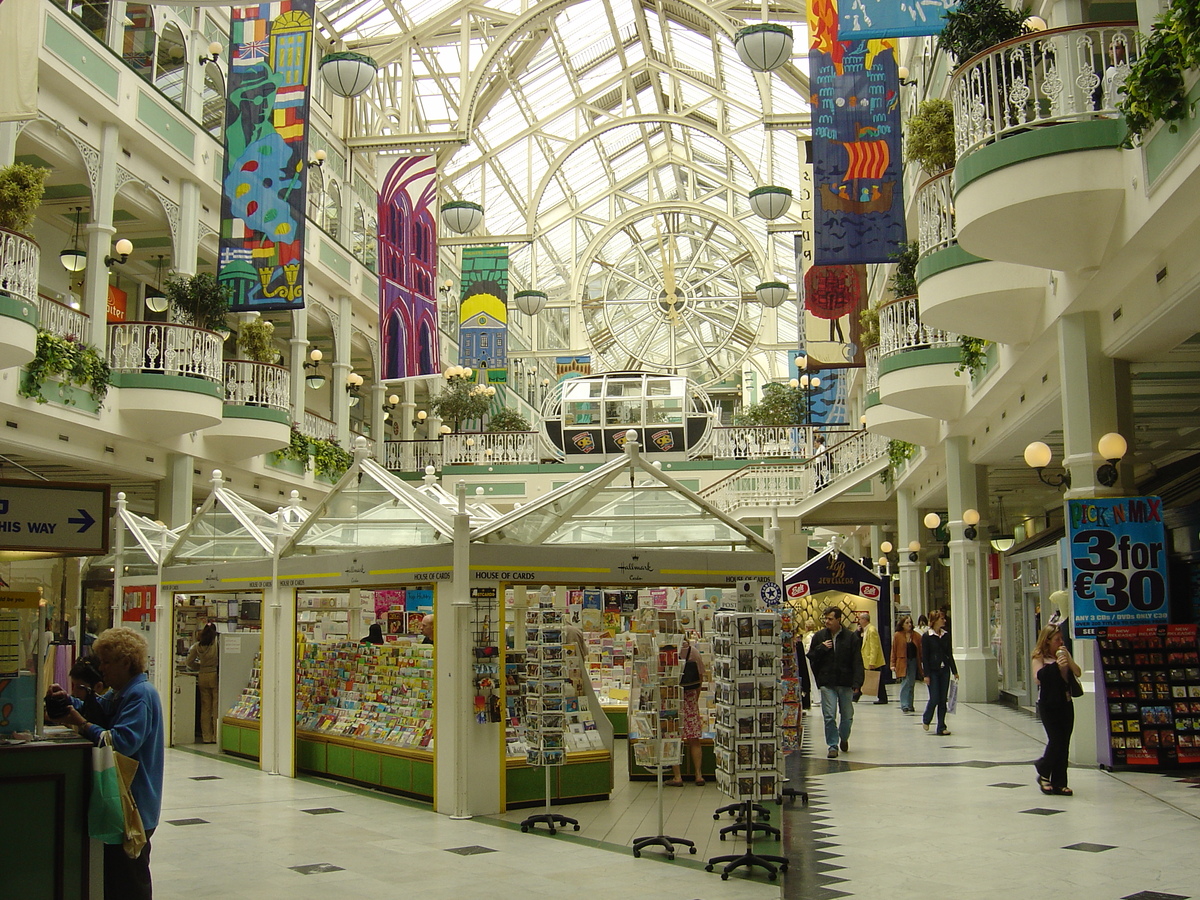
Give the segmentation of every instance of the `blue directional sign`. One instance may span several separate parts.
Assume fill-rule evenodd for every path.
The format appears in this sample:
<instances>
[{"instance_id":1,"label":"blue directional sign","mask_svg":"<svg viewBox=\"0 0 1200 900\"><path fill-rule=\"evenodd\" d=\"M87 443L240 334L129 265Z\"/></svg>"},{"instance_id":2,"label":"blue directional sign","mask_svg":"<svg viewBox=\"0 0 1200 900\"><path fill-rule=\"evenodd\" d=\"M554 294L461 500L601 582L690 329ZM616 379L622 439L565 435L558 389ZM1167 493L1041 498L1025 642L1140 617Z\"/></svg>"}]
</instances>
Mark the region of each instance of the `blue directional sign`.
<instances>
[{"instance_id":1,"label":"blue directional sign","mask_svg":"<svg viewBox=\"0 0 1200 900\"><path fill-rule=\"evenodd\" d=\"M49 482L0 480L0 550L53 552L65 555L103 555L109 551L109 486L72 482Z\"/></svg>"}]
</instances>

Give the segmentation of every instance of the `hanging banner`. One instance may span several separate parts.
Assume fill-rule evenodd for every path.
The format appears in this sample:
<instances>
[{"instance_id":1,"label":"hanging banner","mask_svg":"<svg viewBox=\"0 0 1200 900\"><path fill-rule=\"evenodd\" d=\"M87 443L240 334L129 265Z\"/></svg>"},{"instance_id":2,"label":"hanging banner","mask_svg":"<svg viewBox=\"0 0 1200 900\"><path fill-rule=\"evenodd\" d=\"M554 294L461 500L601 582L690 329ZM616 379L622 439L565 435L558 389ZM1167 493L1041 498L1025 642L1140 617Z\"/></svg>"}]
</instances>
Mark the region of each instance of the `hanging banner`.
<instances>
[{"instance_id":1,"label":"hanging banner","mask_svg":"<svg viewBox=\"0 0 1200 900\"><path fill-rule=\"evenodd\" d=\"M945 25L944 12L957 6L960 0L841 0L839 20L840 35L845 39L935 35L940 33Z\"/></svg>"},{"instance_id":2,"label":"hanging banner","mask_svg":"<svg viewBox=\"0 0 1200 900\"><path fill-rule=\"evenodd\" d=\"M507 246L464 247L462 262L460 320L459 361L461 365L475 369L477 381L487 384L491 379L490 369L507 369L507 312L509 256Z\"/></svg>"},{"instance_id":3,"label":"hanging banner","mask_svg":"<svg viewBox=\"0 0 1200 900\"><path fill-rule=\"evenodd\" d=\"M41 3L37 0L0 0L0 122L20 121L38 118L38 55L42 42L42 30Z\"/></svg>"},{"instance_id":4,"label":"hanging banner","mask_svg":"<svg viewBox=\"0 0 1200 900\"><path fill-rule=\"evenodd\" d=\"M309 100L308 79L312 61L314 0L284 0L278 3L231 9L230 60L227 88L224 167L218 279L231 289L231 311L302 308L304 304L303 250L307 185L307 124Z\"/></svg>"},{"instance_id":5,"label":"hanging banner","mask_svg":"<svg viewBox=\"0 0 1200 900\"><path fill-rule=\"evenodd\" d=\"M1073 499L1067 501L1068 539L1073 596L1073 626L1076 637L1095 637L1099 627L1162 624L1168 621L1168 577L1162 502L1158 496L1122 498Z\"/></svg>"},{"instance_id":6,"label":"hanging banner","mask_svg":"<svg viewBox=\"0 0 1200 900\"><path fill-rule=\"evenodd\" d=\"M437 253L435 204L436 196L436 164L433 156L416 156L397 159L387 174L378 197L378 256L380 333L382 337L382 378L386 380L439 373L441 369L438 333L438 310L435 287Z\"/></svg>"},{"instance_id":7,"label":"hanging banner","mask_svg":"<svg viewBox=\"0 0 1200 900\"><path fill-rule=\"evenodd\" d=\"M818 265L888 263L906 239L903 203L899 108L899 86L894 40L839 40L837 0L810 0L808 10L811 45L809 58L812 105L812 150L815 198L814 263Z\"/></svg>"},{"instance_id":8,"label":"hanging banner","mask_svg":"<svg viewBox=\"0 0 1200 900\"><path fill-rule=\"evenodd\" d=\"M860 314L867 304L865 267L846 265L813 265L804 274L804 302L802 320L802 344L808 357L810 367L858 367L866 364L860 336L861 330Z\"/></svg>"}]
</instances>

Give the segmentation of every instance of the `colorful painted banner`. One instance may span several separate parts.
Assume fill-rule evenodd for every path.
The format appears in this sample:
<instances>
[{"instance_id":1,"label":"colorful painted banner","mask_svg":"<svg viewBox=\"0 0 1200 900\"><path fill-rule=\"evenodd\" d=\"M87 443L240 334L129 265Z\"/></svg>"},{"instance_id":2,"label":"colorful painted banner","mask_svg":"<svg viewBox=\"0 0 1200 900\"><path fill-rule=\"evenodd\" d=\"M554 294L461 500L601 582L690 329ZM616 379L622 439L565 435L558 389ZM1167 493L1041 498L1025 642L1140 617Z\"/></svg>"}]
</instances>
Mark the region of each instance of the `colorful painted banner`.
<instances>
[{"instance_id":1,"label":"colorful painted banner","mask_svg":"<svg viewBox=\"0 0 1200 900\"><path fill-rule=\"evenodd\" d=\"M437 261L436 194L436 163L432 156L415 156L398 159L386 176L378 198L379 245L378 263L380 314L380 333L382 337L382 376L384 380L436 374L441 370L435 278Z\"/></svg>"},{"instance_id":2,"label":"colorful painted banner","mask_svg":"<svg viewBox=\"0 0 1200 900\"><path fill-rule=\"evenodd\" d=\"M899 109L899 86L894 40L839 40L837 0L813 0L807 5L812 47L809 55L813 129L812 148L815 199L813 260L816 265L888 263L906 239L903 201Z\"/></svg>"},{"instance_id":3,"label":"colorful painted banner","mask_svg":"<svg viewBox=\"0 0 1200 900\"><path fill-rule=\"evenodd\" d=\"M1161 498L1149 497L1073 499L1067 501L1068 540L1073 596L1073 628L1076 637L1094 637L1100 627L1167 623L1168 617L1168 568Z\"/></svg>"},{"instance_id":4,"label":"colorful painted banner","mask_svg":"<svg viewBox=\"0 0 1200 900\"><path fill-rule=\"evenodd\" d=\"M812 265L804 274L802 330L802 343L809 361L809 367L835 368L860 367L866 363L860 337L861 331L860 314L867 304L865 267L850 265Z\"/></svg>"},{"instance_id":5,"label":"colorful painted banner","mask_svg":"<svg viewBox=\"0 0 1200 900\"><path fill-rule=\"evenodd\" d=\"M841 0L839 20L840 33L844 39L934 35L940 33L945 24L944 13L957 6L960 0Z\"/></svg>"},{"instance_id":6,"label":"colorful painted banner","mask_svg":"<svg viewBox=\"0 0 1200 900\"><path fill-rule=\"evenodd\" d=\"M277 3L231 9L230 65L227 85L224 169L218 279L232 291L231 308L235 311L301 308L304 304L303 254L307 184L307 125L309 102L308 78L312 61L314 0L283 0Z\"/></svg>"},{"instance_id":7,"label":"colorful painted banner","mask_svg":"<svg viewBox=\"0 0 1200 900\"><path fill-rule=\"evenodd\" d=\"M462 263L460 319L459 360L461 365L475 369L477 378L481 383L489 383L491 369L507 369L507 313L509 257L507 246L464 247Z\"/></svg>"}]
</instances>

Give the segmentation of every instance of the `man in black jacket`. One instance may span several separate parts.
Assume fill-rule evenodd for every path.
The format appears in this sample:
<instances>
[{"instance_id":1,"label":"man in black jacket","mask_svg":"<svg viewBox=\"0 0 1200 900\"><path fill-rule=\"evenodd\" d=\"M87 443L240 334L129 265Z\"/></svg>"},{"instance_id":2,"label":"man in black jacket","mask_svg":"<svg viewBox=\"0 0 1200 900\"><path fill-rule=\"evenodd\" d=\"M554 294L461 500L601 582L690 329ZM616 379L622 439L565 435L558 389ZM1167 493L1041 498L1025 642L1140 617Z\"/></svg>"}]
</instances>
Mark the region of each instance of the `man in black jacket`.
<instances>
[{"instance_id":1,"label":"man in black jacket","mask_svg":"<svg viewBox=\"0 0 1200 900\"><path fill-rule=\"evenodd\" d=\"M853 720L853 693L861 687L864 680L864 669L861 652L861 640L857 634L842 627L842 610L831 606L824 613L825 628L813 636L808 654L815 680L820 690L828 758L837 758L839 750L848 751L848 742ZM840 706L840 726L837 720Z\"/></svg>"}]
</instances>

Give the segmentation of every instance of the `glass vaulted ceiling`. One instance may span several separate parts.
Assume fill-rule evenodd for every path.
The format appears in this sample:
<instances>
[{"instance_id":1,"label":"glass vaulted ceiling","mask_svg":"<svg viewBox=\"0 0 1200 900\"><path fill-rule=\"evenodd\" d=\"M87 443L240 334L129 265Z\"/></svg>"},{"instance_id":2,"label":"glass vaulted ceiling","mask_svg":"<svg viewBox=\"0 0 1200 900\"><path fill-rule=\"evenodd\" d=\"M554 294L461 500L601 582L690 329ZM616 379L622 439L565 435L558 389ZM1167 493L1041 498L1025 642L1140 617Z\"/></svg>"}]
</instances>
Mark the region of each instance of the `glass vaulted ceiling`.
<instances>
[{"instance_id":1,"label":"glass vaulted ceiling","mask_svg":"<svg viewBox=\"0 0 1200 900\"><path fill-rule=\"evenodd\" d=\"M487 235L533 235L533 242L510 244L512 289L535 287L549 293L551 305L574 305L603 289L593 266L619 266L628 242L605 240L605 227L625 219L634 230L639 207L667 203L682 214L662 224L688 238L693 254L675 263L692 273L729 270L727 255L706 258L705 239L715 216L749 244L737 278L720 288L721 298L704 297L712 286L693 285L694 306L664 309L672 319L647 338L646 359L664 359L679 330L677 311L692 316L686 332L696 340L710 333L702 300L749 300L758 280L795 281L793 233L786 229L768 237L767 224L750 213L746 194L760 184L781 184L802 195L803 140L809 134L803 3L687 0L532 0L340 0L319 4L319 26L336 47L370 53L382 66L376 84L355 102L351 140L359 152L438 153L441 198L482 202ZM794 63L766 76L755 75L738 60L731 38L738 28L765 19L793 27L797 54ZM768 375L786 374L783 346L795 346L795 308L790 302L773 315L745 315L738 324L755 338L747 346L779 349L758 359ZM589 334L580 328L576 347L542 348L592 352L600 370L627 367L630 360L586 344ZM725 349L721 368L735 370L746 355L738 345ZM707 371L685 372L710 385L733 372L716 373ZM804 204L797 203L782 224L798 224ZM657 300L665 285L645 282L648 299ZM634 240L655 238L644 219Z\"/></svg>"}]
</instances>

